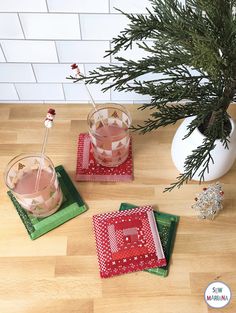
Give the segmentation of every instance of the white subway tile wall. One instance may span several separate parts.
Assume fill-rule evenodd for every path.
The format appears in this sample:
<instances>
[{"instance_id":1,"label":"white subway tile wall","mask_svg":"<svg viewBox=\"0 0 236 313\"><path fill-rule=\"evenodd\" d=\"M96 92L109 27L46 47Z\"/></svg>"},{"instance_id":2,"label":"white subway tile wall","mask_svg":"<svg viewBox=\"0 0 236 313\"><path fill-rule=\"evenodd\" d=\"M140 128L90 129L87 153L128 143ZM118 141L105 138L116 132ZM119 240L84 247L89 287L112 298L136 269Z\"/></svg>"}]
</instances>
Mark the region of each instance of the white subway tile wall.
<instances>
[{"instance_id":1,"label":"white subway tile wall","mask_svg":"<svg viewBox=\"0 0 236 313\"><path fill-rule=\"evenodd\" d=\"M96 0L98 1L90 0L47 0L49 11L50 12L59 12L68 13L72 12L81 13L109 13L109 1L105 0Z\"/></svg>"},{"instance_id":2,"label":"white subway tile wall","mask_svg":"<svg viewBox=\"0 0 236 313\"><path fill-rule=\"evenodd\" d=\"M84 84L80 83L75 84L66 78L74 73L69 66L73 63L78 63L81 71L85 74L99 66L118 62L112 56L105 57L106 51L110 50L112 38L118 35L120 31L126 27L129 19L114 9L117 8L129 13L146 13L146 7L151 8L151 2L146 0L21 0L1 0L0 5L0 102L44 102L75 103L90 102L89 95ZM103 93L101 89L108 85L89 85L88 87L96 102L116 101L120 103L139 103L143 101L150 101L149 97L144 96L134 93L122 93L112 90ZM135 60L137 60L147 55L135 45L131 51L124 51L119 55Z\"/></svg>"},{"instance_id":3,"label":"white subway tile wall","mask_svg":"<svg viewBox=\"0 0 236 313\"><path fill-rule=\"evenodd\" d=\"M63 84L64 88L66 100L70 101L70 100L74 101L78 99L82 100L86 101L85 102L90 100L88 91L87 91L85 86L82 82L77 84ZM93 98L96 98L96 101L101 101L105 102L110 100L110 91L105 92L104 94L101 90L101 86L97 85L89 85L86 87L90 90L89 91Z\"/></svg>"},{"instance_id":4,"label":"white subway tile wall","mask_svg":"<svg viewBox=\"0 0 236 313\"><path fill-rule=\"evenodd\" d=\"M9 0L5 1L0 1L0 12L47 12L47 5L45 0Z\"/></svg>"},{"instance_id":5,"label":"white subway tile wall","mask_svg":"<svg viewBox=\"0 0 236 313\"><path fill-rule=\"evenodd\" d=\"M62 84L40 84L42 83L34 84L24 84L20 83L19 85L18 82L15 86L18 94L21 100L30 100L28 101L40 100L44 101L45 100L62 100L64 99L64 95L63 91Z\"/></svg>"},{"instance_id":6,"label":"white subway tile wall","mask_svg":"<svg viewBox=\"0 0 236 313\"><path fill-rule=\"evenodd\" d=\"M12 101L19 100L19 98L16 91L14 84L6 83L2 83L0 84L0 88L1 100L3 101L8 100Z\"/></svg>"},{"instance_id":7,"label":"white subway tile wall","mask_svg":"<svg viewBox=\"0 0 236 313\"><path fill-rule=\"evenodd\" d=\"M82 39L87 40L107 40L111 39L119 34L120 31L124 29L127 25L128 21L128 18L123 15L119 14L81 14L80 20L82 32Z\"/></svg>"},{"instance_id":8,"label":"white subway tile wall","mask_svg":"<svg viewBox=\"0 0 236 313\"><path fill-rule=\"evenodd\" d=\"M111 100L115 102L115 101L119 100L120 101L131 100L135 101L142 100L144 102L150 101L150 97L145 95L141 95L132 91L133 92L122 92L115 90L114 89L111 93Z\"/></svg>"},{"instance_id":9,"label":"white subway tile wall","mask_svg":"<svg viewBox=\"0 0 236 313\"><path fill-rule=\"evenodd\" d=\"M74 39L81 39L80 35L79 18L78 14L57 14L59 13L51 14L46 14L42 13L38 14L33 13L31 14L25 13L21 13L20 16L21 21L24 31L26 39L69 39L73 40Z\"/></svg>"},{"instance_id":10,"label":"white subway tile wall","mask_svg":"<svg viewBox=\"0 0 236 313\"><path fill-rule=\"evenodd\" d=\"M0 38L3 39L24 39L24 37L20 22L18 15L19 14L13 13L1 13L0 18Z\"/></svg>"},{"instance_id":11,"label":"white subway tile wall","mask_svg":"<svg viewBox=\"0 0 236 313\"><path fill-rule=\"evenodd\" d=\"M123 12L132 13L147 13L146 8L150 8L151 7L150 2L149 0L110 0L110 5L112 14L118 11L115 9L119 9L123 11Z\"/></svg>"},{"instance_id":12,"label":"white subway tile wall","mask_svg":"<svg viewBox=\"0 0 236 313\"><path fill-rule=\"evenodd\" d=\"M58 59L55 44L53 41L43 41L21 40L4 40L0 42L3 50L7 60L7 62L13 62L20 63L18 62L28 63L35 62L39 63L42 62L57 63ZM21 75L24 75L23 71Z\"/></svg>"},{"instance_id":13,"label":"white subway tile wall","mask_svg":"<svg viewBox=\"0 0 236 313\"><path fill-rule=\"evenodd\" d=\"M15 63L17 64L11 63L3 63L1 64L0 65L0 82L8 83L9 82L25 82L23 83L30 82L36 82L35 78L31 64L27 64Z\"/></svg>"},{"instance_id":14,"label":"white subway tile wall","mask_svg":"<svg viewBox=\"0 0 236 313\"><path fill-rule=\"evenodd\" d=\"M104 56L106 50L109 50L109 41L57 41L56 43L59 60L60 62L81 63L106 63L110 61L110 59L105 59Z\"/></svg>"}]
</instances>

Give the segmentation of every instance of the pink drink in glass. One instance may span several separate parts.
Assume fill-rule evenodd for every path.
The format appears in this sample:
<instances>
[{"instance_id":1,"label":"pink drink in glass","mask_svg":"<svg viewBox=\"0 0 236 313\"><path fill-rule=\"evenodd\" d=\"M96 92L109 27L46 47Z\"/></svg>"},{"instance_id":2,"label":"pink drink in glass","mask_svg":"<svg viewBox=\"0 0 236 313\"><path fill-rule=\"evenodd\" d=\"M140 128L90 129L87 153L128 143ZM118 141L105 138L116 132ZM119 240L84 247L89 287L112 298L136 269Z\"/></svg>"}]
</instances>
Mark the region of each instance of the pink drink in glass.
<instances>
[{"instance_id":1,"label":"pink drink in glass","mask_svg":"<svg viewBox=\"0 0 236 313\"><path fill-rule=\"evenodd\" d=\"M93 150L95 159L99 160L99 163L105 166L113 167L123 163L127 159L129 151L129 142L127 142L126 133L124 129L122 128L110 125L106 125L96 130L98 135L97 138L96 146L93 145ZM120 144L120 146L118 142L116 149L112 148L112 143L114 147L114 142L124 140L125 138L126 145ZM98 150L97 147L100 147L106 151Z\"/></svg>"},{"instance_id":2,"label":"pink drink in glass","mask_svg":"<svg viewBox=\"0 0 236 313\"><path fill-rule=\"evenodd\" d=\"M5 177L6 179L6 183L17 200L23 208L37 217L44 217L52 214L57 211L61 204L63 198L54 167L50 159L45 156L43 160L42 170L38 186L38 190L36 190L36 179L40 162L40 157L37 155L33 156L21 155L12 160L8 165Z\"/></svg>"},{"instance_id":3,"label":"pink drink in glass","mask_svg":"<svg viewBox=\"0 0 236 313\"><path fill-rule=\"evenodd\" d=\"M127 159L129 152L130 137L129 134L129 127L131 123L131 118L128 111L123 106L115 104L108 104L106 105L98 105L96 110L92 110L88 116L89 128L90 137L92 142L94 156L97 162L102 165L108 167L113 167L117 166L121 164Z\"/></svg>"}]
</instances>

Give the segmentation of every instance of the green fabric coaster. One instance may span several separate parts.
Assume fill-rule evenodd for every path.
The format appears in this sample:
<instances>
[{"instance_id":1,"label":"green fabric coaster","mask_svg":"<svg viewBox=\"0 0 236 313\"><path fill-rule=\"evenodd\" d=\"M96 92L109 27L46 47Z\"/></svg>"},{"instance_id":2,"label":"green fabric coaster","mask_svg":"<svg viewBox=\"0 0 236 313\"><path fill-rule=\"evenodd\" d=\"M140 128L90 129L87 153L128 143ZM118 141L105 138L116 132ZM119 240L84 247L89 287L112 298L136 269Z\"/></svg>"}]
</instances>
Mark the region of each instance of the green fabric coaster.
<instances>
[{"instance_id":1,"label":"green fabric coaster","mask_svg":"<svg viewBox=\"0 0 236 313\"><path fill-rule=\"evenodd\" d=\"M31 214L24 210L10 191L7 192L27 230L29 235L33 240L37 238L55 228L69 220L79 215L87 210L87 208L84 202L76 188L74 186L70 178L63 167L64 166L58 166L55 168L58 178L64 197L63 203L57 212L47 217L41 218L35 217Z\"/></svg>"},{"instance_id":2,"label":"green fabric coaster","mask_svg":"<svg viewBox=\"0 0 236 313\"><path fill-rule=\"evenodd\" d=\"M179 216L174 215L160 212L154 211L154 214L156 221L162 245L167 262L167 266L154 268L144 270L150 273L165 277L168 276L169 268L170 264L170 260L173 249L175 238L177 228L179 220ZM131 209L137 207L137 205L134 205L126 203L121 203L119 210L124 210Z\"/></svg>"}]
</instances>

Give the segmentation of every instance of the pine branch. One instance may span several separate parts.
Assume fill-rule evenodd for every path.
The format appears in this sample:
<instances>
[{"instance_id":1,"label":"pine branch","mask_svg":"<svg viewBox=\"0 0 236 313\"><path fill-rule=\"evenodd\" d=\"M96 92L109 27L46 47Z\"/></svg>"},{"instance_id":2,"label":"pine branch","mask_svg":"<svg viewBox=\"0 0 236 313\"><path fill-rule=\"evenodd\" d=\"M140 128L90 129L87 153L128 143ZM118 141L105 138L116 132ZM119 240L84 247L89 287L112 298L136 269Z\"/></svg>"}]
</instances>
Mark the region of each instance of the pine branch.
<instances>
[{"instance_id":1,"label":"pine branch","mask_svg":"<svg viewBox=\"0 0 236 313\"><path fill-rule=\"evenodd\" d=\"M138 131L143 134L157 129L161 127L166 126L171 124L175 124L178 120L186 117L193 116L197 114L201 108L201 107L195 104L194 105L188 104L184 105L178 104L171 104L167 105L163 104L159 104L158 107L158 111L155 112L151 114L152 118L147 120L148 121L144 121L144 125L141 125L133 126L129 129L136 131Z\"/></svg>"},{"instance_id":2,"label":"pine branch","mask_svg":"<svg viewBox=\"0 0 236 313\"><path fill-rule=\"evenodd\" d=\"M143 40L149 38L154 38L157 33L156 29L160 26L160 21L157 16L154 15L147 9L149 16L145 15L137 14L128 14L118 9L115 9L124 15L128 18L130 22L128 25L129 27L125 28L117 37L112 40L113 49L107 51L107 56L115 54L121 50L126 50L132 47L133 42Z\"/></svg>"},{"instance_id":3,"label":"pine branch","mask_svg":"<svg viewBox=\"0 0 236 313\"><path fill-rule=\"evenodd\" d=\"M184 99L188 99L188 102L195 101L202 101L203 97L207 105L208 101L206 100L209 98L217 98L216 92L216 88L211 84L201 84L202 78L188 78L186 77L184 78L177 76L171 79L169 78L163 79L165 78L158 79L151 81L145 82L135 80L134 83L129 83L125 86L122 86L128 91L133 91L145 95L149 95L153 98L150 104L146 104L141 107L149 106L155 108L154 103L172 102L176 102L180 101Z\"/></svg>"},{"instance_id":4,"label":"pine branch","mask_svg":"<svg viewBox=\"0 0 236 313\"><path fill-rule=\"evenodd\" d=\"M165 188L164 192L171 191L175 188L180 188L184 183L188 183L193 177L202 165L202 169L198 175L200 182L204 180L204 174L205 172L209 172L209 167L211 163L214 163L213 159L210 152L214 149L215 145L215 143L214 145L215 139L210 139L206 138L203 140L203 144L193 151L192 154L187 157L185 162L184 169L184 173L180 174L177 178L177 181L171 184L169 187Z\"/></svg>"},{"instance_id":5,"label":"pine branch","mask_svg":"<svg viewBox=\"0 0 236 313\"><path fill-rule=\"evenodd\" d=\"M148 120L142 125L133 126L133 129L145 133L170 124L174 124L178 120L190 116L195 116L188 128L186 139L197 127L206 137L202 145L197 148L185 161L185 170L166 191L170 191L175 187L180 187L184 182L188 182L199 169L201 164L200 181L204 179L204 172L208 170L212 161L211 152L218 138L227 149L228 145L229 124L227 110L230 103L235 97L236 91L236 0L186 0L186 7L176 0L152 0L152 10L147 10L147 14L128 14L121 12L128 18L128 25L117 37L112 40L112 48L107 55L112 55L120 63L102 67L90 72L88 76L77 78L69 77L76 82L82 80L87 84L107 84L101 90L113 89L126 92L134 92L151 97L150 103L144 103L139 110L149 109L154 111ZM141 59L136 61L119 56L119 52L131 48L135 43L145 54ZM146 79L145 74L154 74L152 79Z\"/></svg>"}]
</instances>

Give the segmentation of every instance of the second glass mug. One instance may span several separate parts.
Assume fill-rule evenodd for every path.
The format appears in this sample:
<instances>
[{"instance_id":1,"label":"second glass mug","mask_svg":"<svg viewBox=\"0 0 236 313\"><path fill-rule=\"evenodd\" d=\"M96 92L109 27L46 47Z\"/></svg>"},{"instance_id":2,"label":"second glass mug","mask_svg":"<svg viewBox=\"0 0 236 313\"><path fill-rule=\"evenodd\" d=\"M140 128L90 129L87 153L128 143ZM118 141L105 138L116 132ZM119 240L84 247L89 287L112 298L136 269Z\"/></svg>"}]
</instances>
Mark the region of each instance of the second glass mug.
<instances>
[{"instance_id":1,"label":"second glass mug","mask_svg":"<svg viewBox=\"0 0 236 313\"><path fill-rule=\"evenodd\" d=\"M132 122L130 114L127 109L123 106L118 104L102 104L97 106L88 115L87 119L94 157L98 163L106 167L115 167L123 163L127 158L129 154L130 137L129 132L129 128Z\"/></svg>"},{"instance_id":2,"label":"second glass mug","mask_svg":"<svg viewBox=\"0 0 236 313\"><path fill-rule=\"evenodd\" d=\"M41 154L20 154L11 160L8 164L5 171L5 183L21 206L28 212L37 217L45 217L50 215L57 211L61 205L63 197L54 166L51 160L46 156L44 156L42 164L42 170L38 186L36 186L36 180L41 160Z\"/></svg>"}]
</instances>

